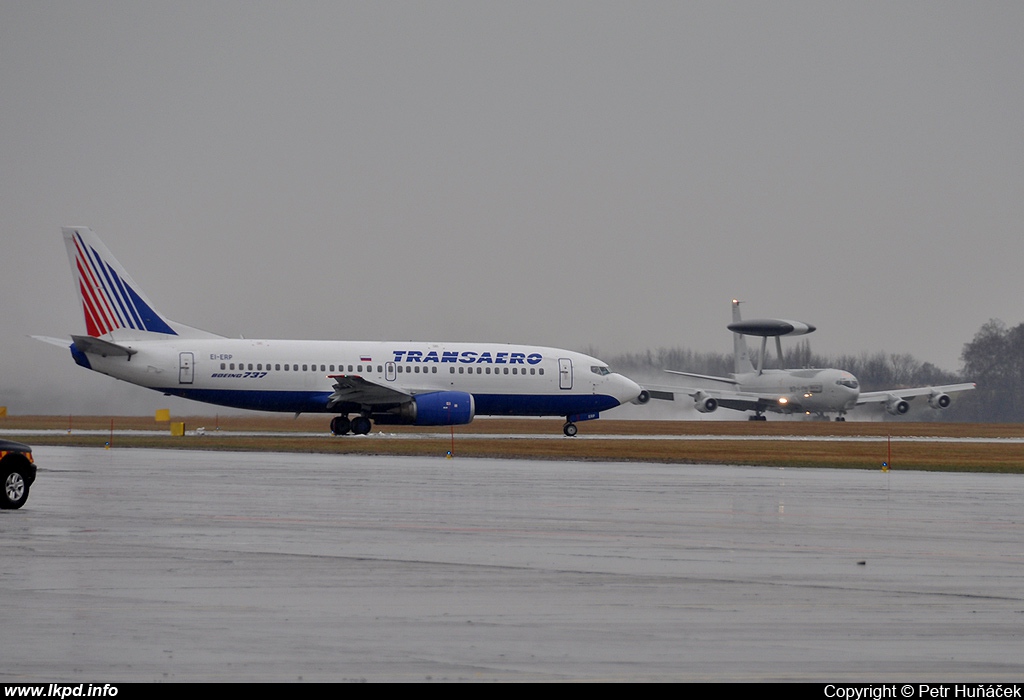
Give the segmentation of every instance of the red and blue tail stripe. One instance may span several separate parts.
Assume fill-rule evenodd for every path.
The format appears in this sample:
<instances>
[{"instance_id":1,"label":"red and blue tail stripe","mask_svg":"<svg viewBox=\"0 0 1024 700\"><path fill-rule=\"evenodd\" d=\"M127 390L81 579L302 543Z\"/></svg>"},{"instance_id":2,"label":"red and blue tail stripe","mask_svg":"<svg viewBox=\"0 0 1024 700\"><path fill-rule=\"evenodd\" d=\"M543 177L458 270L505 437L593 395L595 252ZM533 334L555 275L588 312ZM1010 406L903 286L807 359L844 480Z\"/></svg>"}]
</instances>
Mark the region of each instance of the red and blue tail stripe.
<instances>
[{"instance_id":1,"label":"red and blue tail stripe","mask_svg":"<svg viewBox=\"0 0 1024 700\"><path fill-rule=\"evenodd\" d=\"M123 328L176 335L174 331L126 281L111 265L107 264L96 249L87 245L76 230L73 236L80 294L82 301L87 331L90 336L98 337Z\"/></svg>"}]
</instances>

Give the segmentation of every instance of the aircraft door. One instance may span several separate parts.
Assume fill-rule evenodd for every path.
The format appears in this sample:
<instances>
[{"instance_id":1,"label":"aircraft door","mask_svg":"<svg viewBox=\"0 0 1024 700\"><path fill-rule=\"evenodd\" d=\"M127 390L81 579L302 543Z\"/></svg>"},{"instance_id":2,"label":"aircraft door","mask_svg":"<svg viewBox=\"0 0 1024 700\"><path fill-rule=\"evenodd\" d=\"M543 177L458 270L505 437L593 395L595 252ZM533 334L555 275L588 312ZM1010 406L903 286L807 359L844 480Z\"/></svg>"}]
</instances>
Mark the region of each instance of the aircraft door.
<instances>
[{"instance_id":1,"label":"aircraft door","mask_svg":"<svg viewBox=\"0 0 1024 700\"><path fill-rule=\"evenodd\" d=\"M573 380L572 361L568 358L559 358L558 362L559 368L559 383L560 389L567 390L571 390L573 387Z\"/></svg>"},{"instance_id":2,"label":"aircraft door","mask_svg":"<svg viewBox=\"0 0 1024 700\"><path fill-rule=\"evenodd\" d=\"M388 381L395 381L396 377L396 366L395 362L391 361L385 363L385 379Z\"/></svg>"},{"instance_id":3,"label":"aircraft door","mask_svg":"<svg viewBox=\"0 0 1024 700\"><path fill-rule=\"evenodd\" d=\"M192 384L194 377L194 356L192 352L181 352L179 355L179 384Z\"/></svg>"}]
</instances>

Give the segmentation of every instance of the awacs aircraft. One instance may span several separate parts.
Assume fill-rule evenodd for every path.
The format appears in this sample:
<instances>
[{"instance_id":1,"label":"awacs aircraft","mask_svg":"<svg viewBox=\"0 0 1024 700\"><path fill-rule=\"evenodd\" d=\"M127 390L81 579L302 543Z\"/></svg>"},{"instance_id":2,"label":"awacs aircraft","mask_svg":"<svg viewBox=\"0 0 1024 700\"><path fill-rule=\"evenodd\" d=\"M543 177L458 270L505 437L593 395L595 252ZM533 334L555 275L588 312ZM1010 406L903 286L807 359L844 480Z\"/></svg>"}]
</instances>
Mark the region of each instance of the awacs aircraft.
<instances>
[{"instance_id":1,"label":"awacs aircraft","mask_svg":"<svg viewBox=\"0 0 1024 700\"><path fill-rule=\"evenodd\" d=\"M674 400L676 392L693 398L696 411L710 414L720 406L740 411L755 411L749 420L765 420L764 413L768 411L787 414L806 413L824 416L831 413L837 414L836 421L845 421L845 413L855 407L870 403L882 403L890 415L905 415L910 409L910 402L920 396L927 396L927 404L936 410L950 406L950 393L974 389L976 385L972 383L860 393L858 379L849 372L837 369L764 369L767 339L774 336L780 365L782 361L781 337L803 335L815 331L814 325L780 319L741 320L739 301L732 300L733 323L727 326L734 334L734 374L727 378L670 370L666 372L716 383L723 388L703 388L661 387L662 391L651 390L651 397ZM745 339L746 335L762 337L756 367L751 360Z\"/></svg>"},{"instance_id":2,"label":"awacs aircraft","mask_svg":"<svg viewBox=\"0 0 1024 700\"><path fill-rule=\"evenodd\" d=\"M89 227L62 228L75 284L84 313L87 335L71 335L72 342L36 336L41 340L70 349L74 361L83 367L170 395L231 407L269 411L334 413L331 432L367 434L372 423L436 426L470 423L476 415L527 416L565 416L564 435L576 435L576 422L597 418L600 412L630 401L644 402L647 396L635 382L612 371L597 358L561 349L523 345L435 342L379 342L230 339L175 322L161 314Z\"/></svg>"}]
</instances>

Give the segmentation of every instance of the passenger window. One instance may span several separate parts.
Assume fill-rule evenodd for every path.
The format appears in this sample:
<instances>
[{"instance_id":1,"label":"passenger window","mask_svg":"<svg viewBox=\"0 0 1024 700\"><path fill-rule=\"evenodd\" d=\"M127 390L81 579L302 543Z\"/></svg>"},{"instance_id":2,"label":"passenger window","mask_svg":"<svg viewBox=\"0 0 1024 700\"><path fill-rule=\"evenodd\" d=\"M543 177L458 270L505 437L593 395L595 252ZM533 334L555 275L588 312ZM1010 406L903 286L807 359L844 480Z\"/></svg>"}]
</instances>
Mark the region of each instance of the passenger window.
<instances>
[{"instance_id":1,"label":"passenger window","mask_svg":"<svg viewBox=\"0 0 1024 700\"><path fill-rule=\"evenodd\" d=\"M221 370L225 370L226 368L226 363L221 363L220 368Z\"/></svg>"}]
</instances>

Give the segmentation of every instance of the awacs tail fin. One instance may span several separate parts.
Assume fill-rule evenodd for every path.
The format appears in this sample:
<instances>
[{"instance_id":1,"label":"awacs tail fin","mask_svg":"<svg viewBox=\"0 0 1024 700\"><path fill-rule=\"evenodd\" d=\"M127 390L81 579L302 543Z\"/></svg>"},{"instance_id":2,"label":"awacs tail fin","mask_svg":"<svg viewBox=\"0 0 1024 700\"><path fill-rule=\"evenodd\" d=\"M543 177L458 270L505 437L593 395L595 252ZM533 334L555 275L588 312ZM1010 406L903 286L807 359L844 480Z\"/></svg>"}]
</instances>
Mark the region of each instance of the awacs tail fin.
<instances>
[{"instance_id":1,"label":"awacs tail fin","mask_svg":"<svg viewBox=\"0 0 1024 700\"><path fill-rule=\"evenodd\" d=\"M745 340L745 336L739 333L734 333L734 370L735 374L751 373L756 370L750 358L749 352ZM734 299L732 302L732 311L733 323L738 323L742 320L740 310L740 301Z\"/></svg>"},{"instance_id":2,"label":"awacs tail fin","mask_svg":"<svg viewBox=\"0 0 1024 700\"><path fill-rule=\"evenodd\" d=\"M95 338L110 336L118 340L152 338L154 334L189 337L218 337L213 334L174 322L159 313L127 272L90 228L83 227L63 227L62 231L67 249L73 277L82 307L88 335Z\"/></svg>"}]
</instances>

